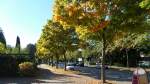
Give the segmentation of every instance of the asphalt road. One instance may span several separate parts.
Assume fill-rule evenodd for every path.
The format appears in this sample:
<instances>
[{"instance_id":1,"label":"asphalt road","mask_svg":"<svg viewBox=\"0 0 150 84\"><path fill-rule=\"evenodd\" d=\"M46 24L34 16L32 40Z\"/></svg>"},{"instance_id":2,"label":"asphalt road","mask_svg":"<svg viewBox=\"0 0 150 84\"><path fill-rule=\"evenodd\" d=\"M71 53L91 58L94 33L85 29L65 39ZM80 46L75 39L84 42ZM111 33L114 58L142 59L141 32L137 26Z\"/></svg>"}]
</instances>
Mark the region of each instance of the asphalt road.
<instances>
[{"instance_id":1,"label":"asphalt road","mask_svg":"<svg viewBox=\"0 0 150 84\"><path fill-rule=\"evenodd\" d=\"M132 82L132 76L133 72L129 71L122 70L116 69L107 69L106 72L106 78L107 80L111 80L116 82L116 84L131 84ZM101 79L100 78L101 72L100 74L101 69L100 68L98 69L94 67L89 67L85 66L87 67L78 67L76 70L80 71L80 74L76 74L80 77L80 76L84 76L96 79L97 80ZM62 68L63 68L63 64L59 64L59 67Z\"/></svg>"},{"instance_id":2,"label":"asphalt road","mask_svg":"<svg viewBox=\"0 0 150 84\"><path fill-rule=\"evenodd\" d=\"M51 71L49 66L44 64L41 65L37 66L39 67L39 71L36 77L1 77L0 80L0 84L92 84L94 83L89 83L89 81L93 80L91 81L96 80L89 77L76 74L63 74ZM97 82L96 84L98 84Z\"/></svg>"},{"instance_id":3,"label":"asphalt road","mask_svg":"<svg viewBox=\"0 0 150 84\"><path fill-rule=\"evenodd\" d=\"M116 81L117 84L131 84L132 82L133 71L128 70L124 70L123 68L123 70L110 68L106 70L106 79L109 80ZM80 75L82 75L90 77L97 79L100 79L101 72L100 74L101 70L99 67L99 69L95 67L89 67L85 66L87 67L78 67L77 70L81 72ZM148 77L150 81L150 74L148 71ZM59 67L63 68L63 64L60 64Z\"/></svg>"},{"instance_id":4,"label":"asphalt road","mask_svg":"<svg viewBox=\"0 0 150 84\"><path fill-rule=\"evenodd\" d=\"M54 73L47 69L50 67L47 65L41 65L39 66L40 70L39 75L36 77L10 77L0 78L0 84L32 84L30 83L37 84L43 83L50 84L87 84L86 82L89 80L99 80L100 78L100 73L101 75L100 70L102 69L98 69L93 67L79 67L78 69L80 72L80 74L70 74L68 75L64 74L60 74ZM132 78L132 76L133 72L125 70L113 69L107 69L106 72L106 78L107 80L111 80L116 82L116 84L131 84ZM150 78L150 73L149 76Z\"/></svg>"},{"instance_id":5,"label":"asphalt road","mask_svg":"<svg viewBox=\"0 0 150 84\"><path fill-rule=\"evenodd\" d=\"M106 79L109 80L116 81L116 84L132 84L132 81L133 71L128 70L129 69L122 69L112 68L108 68L110 69L106 69ZM100 74L101 70L99 67L99 69L94 67L81 67L77 69L81 72L81 75L85 75L96 79L100 79L101 72ZM147 76L150 81L150 70L147 70ZM134 70L136 68L132 69Z\"/></svg>"},{"instance_id":6,"label":"asphalt road","mask_svg":"<svg viewBox=\"0 0 150 84\"><path fill-rule=\"evenodd\" d=\"M134 72L128 71L122 71L115 69L107 69L106 72L106 79L109 80L116 81L117 84L124 84L122 83L127 84L131 84L132 80L132 73ZM95 78L96 79L100 79L100 78L101 72L100 74L101 69L94 68L92 67L93 68L89 67L80 67L79 70L81 73L81 75L84 75Z\"/></svg>"}]
</instances>

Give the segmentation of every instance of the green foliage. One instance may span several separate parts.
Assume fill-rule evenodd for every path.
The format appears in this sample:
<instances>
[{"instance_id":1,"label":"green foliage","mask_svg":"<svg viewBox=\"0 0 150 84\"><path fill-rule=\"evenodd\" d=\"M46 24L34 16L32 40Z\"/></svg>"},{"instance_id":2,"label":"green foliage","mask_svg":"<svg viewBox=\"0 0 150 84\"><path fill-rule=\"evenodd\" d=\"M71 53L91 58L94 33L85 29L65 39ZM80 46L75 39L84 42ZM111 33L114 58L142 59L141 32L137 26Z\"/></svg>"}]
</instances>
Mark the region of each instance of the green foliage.
<instances>
[{"instance_id":1,"label":"green foliage","mask_svg":"<svg viewBox=\"0 0 150 84\"><path fill-rule=\"evenodd\" d=\"M11 56L8 56L4 54L0 56L0 73L1 75L0 76L12 76L17 75L18 70L18 66L15 58Z\"/></svg>"},{"instance_id":2,"label":"green foliage","mask_svg":"<svg viewBox=\"0 0 150 84\"><path fill-rule=\"evenodd\" d=\"M63 25L64 28L75 28L77 35L78 33L79 38L85 41L90 40L95 40L102 41L102 33L105 33L106 43L106 52L110 52L116 48L119 47L124 48L128 47L127 48L135 47L142 39L139 39L142 37L143 33L148 31L150 26L147 22L147 21L146 17L150 15L149 14L146 10L139 7L140 0L110 0L112 1L103 0L99 1L95 0L96 1L91 0L69 1L64 0L58 1L60 0L55 0L54 13L53 21L58 22ZM106 18L105 18L107 15L107 19L110 19L110 23L105 25L105 28L107 25L107 30L106 28L104 32L102 26L98 26L98 25L103 23ZM96 32L91 31L93 28L99 31L94 31ZM99 53L101 52L100 50L102 50L102 45L99 50ZM70 26L72 27L67 27ZM147 1L149 0L145 0Z\"/></svg>"},{"instance_id":3,"label":"green foliage","mask_svg":"<svg viewBox=\"0 0 150 84\"><path fill-rule=\"evenodd\" d=\"M139 51L143 52L145 54L149 55L150 53L150 37L149 33L145 33L143 36L143 38L141 42L139 43L138 44L136 47L138 50Z\"/></svg>"},{"instance_id":4,"label":"green foliage","mask_svg":"<svg viewBox=\"0 0 150 84\"><path fill-rule=\"evenodd\" d=\"M149 9L150 7L150 0L144 0L139 4L141 8L144 8Z\"/></svg>"},{"instance_id":5,"label":"green foliage","mask_svg":"<svg viewBox=\"0 0 150 84\"><path fill-rule=\"evenodd\" d=\"M34 59L36 51L36 46L33 44L29 44L25 47L27 48L21 49L21 53L25 54L29 54L30 59Z\"/></svg>"},{"instance_id":6,"label":"green foliage","mask_svg":"<svg viewBox=\"0 0 150 84\"><path fill-rule=\"evenodd\" d=\"M11 53L15 54L19 54L20 52L19 53L19 48L12 48L12 49Z\"/></svg>"},{"instance_id":7,"label":"green foliage","mask_svg":"<svg viewBox=\"0 0 150 84\"><path fill-rule=\"evenodd\" d=\"M17 56L19 57L9 54L1 54L0 59L0 73L1 75L0 76L18 76L19 75L18 72L19 72L18 69L19 71L19 66L18 65L22 62L27 61L31 61L27 58L25 57L21 57ZM35 69L35 64L34 67Z\"/></svg>"},{"instance_id":8,"label":"green foliage","mask_svg":"<svg viewBox=\"0 0 150 84\"><path fill-rule=\"evenodd\" d=\"M6 41L5 37L1 28L0 29L0 41L3 45L4 43L5 48L6 46Z\"/></svg>"},{"instance_id":9,"label":"green foliage","mask_svg":"<svg viewBox=\"0 0 150 84\"><path fill-rule=\"evenodd\" d=\"M37 48L37 54L40 56L44 56L45 54L45 56L49 54L53 54L53 55L57 54L61 55L65 53L68 50L66 49L73 50L74 48L74 46L72 46L72 43L76 42L76 37L74 37L74 30L70 29L63 29L63 28L59 23L55 22L53 22L49 20L47 24L48 25L45 25L41 36L39 40L38 39Z\"/></svg>"},{"instance_id":10,"label":"green foliage","mask_svg":"<svg viewBox=\"0 0 150 84\"><path fill-rule=\"evenodd\" d=\"M114 63L113 65L121 67L124 67L124 65L120 63Z\"/></svg>"},{"instance_id":11,"label":"green foliage","mask_svg":"<svg viewBox=\"0 0 150 84\"><path fill-rule=\"evenodd\" d=\"M7 45L6 54L8 54L12 53L12 49L14 49L9 45Z\"/></svg>"},{"instance_id":12,"label":"green foliage","mask_svg":"<svg viewBox=\"0 0 150 84\"><path fill-rule=\"evenodd\" d=\"M36 48L34 44L28 44L26 48L26 49L29 53L30 54L34 55L36 51Z\"/></svg>"},{"instance_id":13,"label":"green foliage","mask_svg":"<svg viewBox=\"0 0 150 84\"><path fill-rule=\"evenodd\" d=\"M102 50L107 52L105 53L110 54L111 54L117 51L118 52L122 52L125 57L125 54L124 49L129 49L133 50L131 49L139 48L139 45L142 45L144 40L143 39L145 35L149 29L150 25L149 26L148 18L149 14L146 9L142 9L146 7L148 7L149 1L150 0L144 0L142 3L141 0L110 0L112 1L104 0L78 0L80 1L74 0L73 1L67 0L55 0L55 3L53 16L53 20L49 20L46 25L45 25L40 38L38 41L37 46L37 53L40 58L58 57L58 55L61 59L64 57L60 57L64 54L66 54L69 59L75 58L79 57L77 51L73 51L79 47L84 49L83 53L82 53L84 57L95 56L100 56L102 52ZM78 45L77 47L73 47L71 44L75 42L73 36L77 36L76 41ZM120 59L125 61L123 56L119 53ZM81 42L77 42L77 41L79 37L80 41ZM106 42L106 43L103 44L104 40L104 37ZM132 52L130 56L132 60ZM112 56L118 56L113 54ZM103 36L105 33L105 37Z\"/></svg>"},{"instance_id":14,"label":"green foliage","mask_svg":"<svg viewBox=\"0 0 150 84\"><path fill-rule=\"evenodd\" d=\"M31 62L22 62L24 63L20 63L19 66L19 70L21 74L21 75L26 76L34 76L36 71L34 64Z\"/></svg>"},{"instance_id":15,"label":"green foliage","mask_svg":"<svg viewBox=\"0 0 150 84\"><path fill-rule=\"evenodd\" d=\"M0 53L6 53L6 48L4 44L0 42Z\"/></svg>"},{"instance_id":16,"label":"green foliage","mask_svg":"<svg viewBox=\"0 0 150 84\"><path fill-rule=\"evenodd\" d=\"M88 64L92 65L96 65L96 62L91 62Z\"/></svg>"}]
</instances>

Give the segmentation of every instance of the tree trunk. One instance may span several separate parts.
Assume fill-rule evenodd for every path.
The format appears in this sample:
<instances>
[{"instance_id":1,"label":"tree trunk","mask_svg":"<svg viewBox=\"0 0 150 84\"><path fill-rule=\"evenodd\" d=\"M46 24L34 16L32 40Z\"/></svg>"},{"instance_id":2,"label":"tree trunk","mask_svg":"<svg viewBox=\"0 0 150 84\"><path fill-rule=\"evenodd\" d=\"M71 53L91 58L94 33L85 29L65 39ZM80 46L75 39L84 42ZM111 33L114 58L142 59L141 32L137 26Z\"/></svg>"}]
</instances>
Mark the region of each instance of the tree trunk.
<instances>
[{"instance_id":1,"label":"tree trunk","mask_svg":"<svg viewBox=\"0 0 150 84\"><path fill-rule=\"evenodd\" d=\"M57 53L56 56L56 69L58 69L59 57Z\"/></svg>"},{"instance_id":2,"label":"tree trunk","mask_svg":"<svg viewBox=\"0 0 150 84\"><path fill-rule=\"evenodd\" d=\"M127 62L127 67L129 67L129 58L128 53L128 49L126 49L125 52L126 52Z\"/></svg>"},{"instance_id":3,"label":"tree trunk","mask_svg":"<svg viewBox=\"0 0 150 84\"><path fill-rule=\"evenodd\" d=\"M56 54L56 68L58 69L59 58Z\"/></svg>"},{"instance_id":4,"label":"tree trunk","mask_svg":"<svg viewBox=\"0 0 150 84\"><path fill-rule=\"evenodd\" d=\"M66 61L66 54L64 52L64 57L65 65L64 69L66 72L66 64L67 66Z\"/></svg>"},{"instance_id":5,"label":"tree trunk","mask_svg":"<svg viewBox=\"0 0 150 84\"><path fill-rule=\"evenodd\" d=\"M53 62L54 58L53 60L53 55L51 58L51 63L52 67L54 67L54 63Z\"/></svg>"},{"instance_id":6,"label":"tree trunk","mask_svg":"<svg viewBox=\"0 0 150 84\"><path fill-rule=\"evenodd\" d=\"M102 37L102 43L103 47L102 52L102 56L101 63L102 61L101 74L101 78L102 84L106 82L105 79L106 81L105 76L105 55L106 45L105 32L103 30Z\"/></svg>"},{"instance_id":7,"label":"tree trunk","mask_svg":"<svg viewBox=\"0 0 150 84\"><path fill-rule=\"evenodd\" d=\"M50 65L50 58L48 58L48 65Z\"/></svg>"}]
</instances>

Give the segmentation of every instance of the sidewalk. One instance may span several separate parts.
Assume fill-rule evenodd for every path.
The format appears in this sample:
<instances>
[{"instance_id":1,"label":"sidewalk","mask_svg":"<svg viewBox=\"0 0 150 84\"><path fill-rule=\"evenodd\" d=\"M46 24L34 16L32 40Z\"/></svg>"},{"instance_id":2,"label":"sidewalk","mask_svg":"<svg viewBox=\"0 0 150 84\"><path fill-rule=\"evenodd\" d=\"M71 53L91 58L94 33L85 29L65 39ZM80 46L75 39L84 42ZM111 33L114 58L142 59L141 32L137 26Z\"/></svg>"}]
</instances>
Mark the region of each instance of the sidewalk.
<instances>
[{"instance_id":1,"label":"sidewalk","mask_svg":"<svg viewBox=\"0 0 150 84\"><path fill-rule=\"evenodd\" d=\"M94 79L94 78L82 75L79 75L78 72L73 72L75 71L71 72L73 71L65 71L62 69L57 69L48 65L44 65L46 64L42 65L41 66L41 67L49 70L53 73L55 73L63 75L67 75L68 76L67 80L68 79L74 82L73 84L100 84L100 80ZM105 84L119 84L115 82L117 81L108 81L106 82L110 82Z\"/></svg>"},{"instance_id":2,"label":"sidewalk","mask_svg":"<svg viewBox=\"0 0 150 84\"><path fill-rule=\"evenodd\" d=\"M134 67L125 67L113 66L107 66L112 69L117 69L123 71L133 71L137 69ZM88 65L90 66L86 66L92 68L96 68L96 65ZM143 68L148 72L150 72L150 68Z\"/></svg>"}]
</instances>

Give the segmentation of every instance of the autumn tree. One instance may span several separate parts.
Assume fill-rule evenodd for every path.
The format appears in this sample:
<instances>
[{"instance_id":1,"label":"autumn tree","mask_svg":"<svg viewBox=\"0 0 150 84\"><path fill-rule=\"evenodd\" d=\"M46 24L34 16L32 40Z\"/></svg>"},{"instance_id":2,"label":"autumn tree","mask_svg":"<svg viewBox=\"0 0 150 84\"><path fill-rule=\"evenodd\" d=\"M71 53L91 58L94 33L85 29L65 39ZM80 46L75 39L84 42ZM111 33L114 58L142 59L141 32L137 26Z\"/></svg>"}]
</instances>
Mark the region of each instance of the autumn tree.
<instances>
[{"instance_id":1,"label":"autumn tree","mask_svg":"<svg viewBox=\"0 0 150 84\"><path fill-rule=\"evenodd\" d=\"M58 63L60 56L64 55L62 56L64 56L65 66L65 71L66 69L66 51L69 50L73 50L74 48L75 47L71 45L76 41L75 39L77 38L75 37L74 36L75 33L73 29L64 29L62 25L61 24L57 22L52 22L50 19L44 27L41 37L38 42L37 47L37 53L49 54L53 53L53 56L54 54L57 62L58 65ZM57 67L59 66L55 66Z\"/></svg>"},{"instance_id":2,"label":"autumn tree","mask_svg":"<svg viewBox=\"0 0 150 84\"><path fill-rule=\"evenodd\" d=\"M146 29L148 29L148 24L144 21L146 21L145 17L148 16L147 11L144 10L139 7L140 0L122 0L120 1L112 0L69 0L55 0L54 13L54 15L53 20L56 22L60 22L63 26L65 28L71 28L67 26L73 26L78 34L80 39L84 39L84 41L86 36L86 38L89 36L94 35L98 37L99 41L102 41L103 48L102 51L102 58L103 56L102 63L102 72L101 79L102 77L102 82L105 82L105 72L104 68L105 60L105 56L107 45L112 39L115 34L118 34L118 32L124 33L133 32L145 32Z\"/></svg>"}]
</instances>

